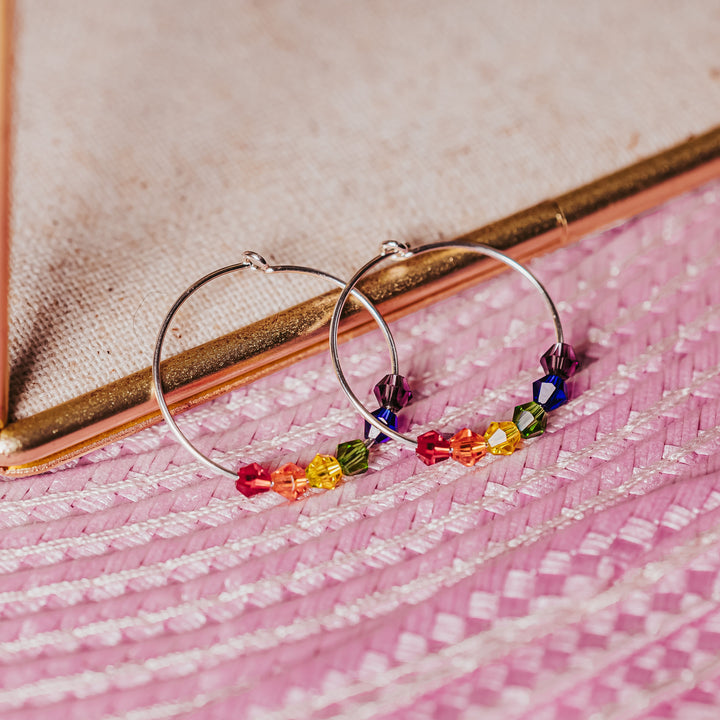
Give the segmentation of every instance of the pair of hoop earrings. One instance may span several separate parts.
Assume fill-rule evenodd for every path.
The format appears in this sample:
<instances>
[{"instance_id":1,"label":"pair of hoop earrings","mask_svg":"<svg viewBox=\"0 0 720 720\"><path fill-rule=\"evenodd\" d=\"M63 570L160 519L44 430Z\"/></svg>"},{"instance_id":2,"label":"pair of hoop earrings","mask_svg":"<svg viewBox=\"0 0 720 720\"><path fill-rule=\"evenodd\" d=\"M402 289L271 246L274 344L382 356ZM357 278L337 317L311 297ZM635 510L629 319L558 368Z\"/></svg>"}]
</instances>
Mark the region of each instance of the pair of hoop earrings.
<instances>
[{"instance_id":1,"label":"pair of hoop earrings","mask_svg":"<svg viewBox=\"0 0 720 720\"><path fill-rule=\"evenodd\" d=\"M357 271L347 283L321 270L301 266L271 265L256 252L244 252L242 262L218 269L195 282L177 299L163 321L155 346L152 368L153 383L161 413L179 442L197 459L211 469L233 479L238 490L247 497L266 491L274 491L291 500L299 499L310 487L332 489L346 476L362 474L368 470L369 452L373 446L392 440L414 449L419 459L428 466L449 459L471 467L487 454L511 455L523 440L540 435L545 431L548 413L567 402L569 396L564 382L575 374L579 363L571 345L565 343L559 314L546 289L531 271L505 254L489 246L459 241L430 243L413 249L402 243L390 241L381 245L381 252ZM179 309L196 291L216 278L245 269L268 273L299 273L325 278L342 289L330 321L330 350L335 371L343 391L365 422L364 438L339 443L335 455L319 454L304 468L288 462L272 472L254 462L234 470L223 466L201 453L180 430L167 405L160 376L160 365L163 345L168 328ZM404 258L447 249L471 251L496 259L523 275L540 293L551 314L555 332L555 342L539 359L545 374L532 384L532 400L515 407L512 420L493 421L482 433L463 427L450 437L434 430L427 431L416 438L397 432L397 414L413 399L410 385L400 372L396 346L390 330L379 310L355 287L368 272L389 258ZM349 386L342 369L338 351L338 333L341 314L350 295L356 298L371 315L383 333L389 349L391 371L376 384L374 392L380 407L371 412L360 401Z\"/></svg>"}]
</instances>

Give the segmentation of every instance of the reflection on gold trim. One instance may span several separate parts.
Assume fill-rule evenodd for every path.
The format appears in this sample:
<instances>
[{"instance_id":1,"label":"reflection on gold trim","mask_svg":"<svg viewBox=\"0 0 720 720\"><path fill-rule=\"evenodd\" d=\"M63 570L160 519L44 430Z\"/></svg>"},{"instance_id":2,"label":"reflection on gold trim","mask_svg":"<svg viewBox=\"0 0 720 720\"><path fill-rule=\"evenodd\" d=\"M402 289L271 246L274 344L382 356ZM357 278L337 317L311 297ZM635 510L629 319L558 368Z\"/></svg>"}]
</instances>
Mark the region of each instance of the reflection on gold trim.
<instances>
[{"instance_id":1,"label":"reflection on gold trim","mask_svg":"<svg viewBox=\"0 0 720 720\"><path fill-rule=\"evenodd\" d=\"M522 261L573 242L584 235L658 205L668 199L720 176L720 127L606 177L467 234L462 239L485 243L506 251ZM337 292L330 292L164 361L163 376L170 404L179 412L327 348L326 330ZM160 418L152 393L150 369L129 376L36 415L12 423L0 432L0 461L3 475L15 476L36 474L155 423ZM400 261L368 278L360 287L392 320L491 277L502 269L497 264L473 254L450 250ZM342 341L375 327L371 320L350 305L340 329Z\"/></svg>"}]
</instances>

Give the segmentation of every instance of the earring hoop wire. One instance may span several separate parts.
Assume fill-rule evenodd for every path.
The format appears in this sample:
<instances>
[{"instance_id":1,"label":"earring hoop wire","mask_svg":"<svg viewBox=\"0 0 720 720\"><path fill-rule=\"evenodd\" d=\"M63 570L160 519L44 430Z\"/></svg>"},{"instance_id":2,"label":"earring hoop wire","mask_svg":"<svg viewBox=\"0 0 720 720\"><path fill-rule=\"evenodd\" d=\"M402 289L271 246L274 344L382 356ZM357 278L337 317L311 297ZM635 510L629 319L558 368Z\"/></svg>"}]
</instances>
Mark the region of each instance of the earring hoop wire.
<instances>
[{"instance_id":1,"label":"earring hoop wire","mask_svg":"<svg viewBox=\"0 0 720 720\"><path fill-rule=\"evenodd\" d=\"M156 340L153 356L152 367L153 387L160 411L168 426L182 446L203 464L213 470L233 479L237 479L237 472L225 467L203 454L191 443L178 426L167 404L161 378L161 360L163 345L167 331L176 314L183 305L195 292L215 279L231 273L249 268L256 272L273 273L293 273L304 274L327 279L340 288L345 288L345 283L337 277L318 269L291 265L271 265L258 253L248 251L242 254L245 259L241 262L218 269L204 276L192 284L180 295L164 318ZM387 324L382 316L372 303L358 290L354 288L344 295L345 299L351 294L360 302L378 324L385 338L389 352L393 374L399 374L397 351L393 337Z\"/></svg>"},{"instance_id":2,"label":"earring hoop wire","mask_svg":"<svg viewBox=\"0 0 720 720\"><path fill-rule=\"evenodd\" d=\"M349 385L342 369L338 348L338 334L340 318L348 297L355 290L358 283L368 272L388 258L400 259L423 254L430 251L454 249L471 251L498 260L521 274L536 288L543 298L551 314L557 343L561 344L565 341L559 313L548 292L536 276L522 264L498 250L489 246L460 240L431 243L415 248L396 241L389 241L381 245L381 253L362 266L346 284L337 301L330 323L330 346L332 361L340 384L347 397L363 419L379 430L386 436L413 448L419 446L416 439L400 433L385 425L362 404Z\"/></svg>"}]
</instances>

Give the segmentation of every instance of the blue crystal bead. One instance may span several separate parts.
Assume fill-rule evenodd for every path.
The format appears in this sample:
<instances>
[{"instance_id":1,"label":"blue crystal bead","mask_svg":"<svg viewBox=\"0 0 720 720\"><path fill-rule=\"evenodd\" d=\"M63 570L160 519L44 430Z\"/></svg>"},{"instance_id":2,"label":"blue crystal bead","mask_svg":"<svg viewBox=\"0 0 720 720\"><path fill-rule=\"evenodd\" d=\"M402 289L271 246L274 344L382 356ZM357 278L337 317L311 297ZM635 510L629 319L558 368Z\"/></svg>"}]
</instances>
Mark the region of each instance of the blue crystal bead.
<instances>
[{"instance_id":1,"label":"blue crystal bead","mask_svg":"<svg viewBox=\"0 0 720 720\"><path fill-rule=\"evenodd\" d=\"M568 398L565 388L565 383L563 378L557 375L549 374L538 380L533 383L533 397L534 401L547 411L553 410L566 403Z\"/></svg>"},{"instance_id":2,"label":"blue crystal bead","mask_svg":"<svg viewBox=\"0 0 720 720\"><path fill-rule=\"evenodd\" d=\"M397 419L396 415L391 409L382 407L371 413L374 417L378 418L381 422L393 430L397 430ZM376 444L385 442L390 438L366 421L365 426L364 437Z\"/></svg>"}]
</instances>

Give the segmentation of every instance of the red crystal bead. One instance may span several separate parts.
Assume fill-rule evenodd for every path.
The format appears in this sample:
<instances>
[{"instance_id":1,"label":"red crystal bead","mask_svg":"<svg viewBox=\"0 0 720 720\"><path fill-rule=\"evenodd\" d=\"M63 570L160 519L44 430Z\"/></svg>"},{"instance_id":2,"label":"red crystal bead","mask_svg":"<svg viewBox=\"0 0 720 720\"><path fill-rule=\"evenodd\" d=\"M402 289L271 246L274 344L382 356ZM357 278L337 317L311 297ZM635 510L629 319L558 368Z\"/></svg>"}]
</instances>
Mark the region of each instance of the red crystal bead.
<instances>
[{"instance_id":1,"label":"red crystal bead","mask_svg":"<svg viewBox=\"0 0 720 720\"><path fill-rule=\"evenodd\" d=\"M427 465L431 465L449 458L451 450L449 440L444 439L442 435L436 431L432 430L420 435L417 439L417 443L416 453L420 460Z\"/></svg>"},{"instance_id":2,"label":"red crystal bead","mask_svg":"<svg viewBox=\"0 0 720 720\"><path fill-rule=\"evenodd\" d=\"M236 489L248 498L256 494L268 491L272 488L272 480L269 472L263 468L257 463L253 463L239 469L236 484Z\"/></svg>"}]
</instances>

